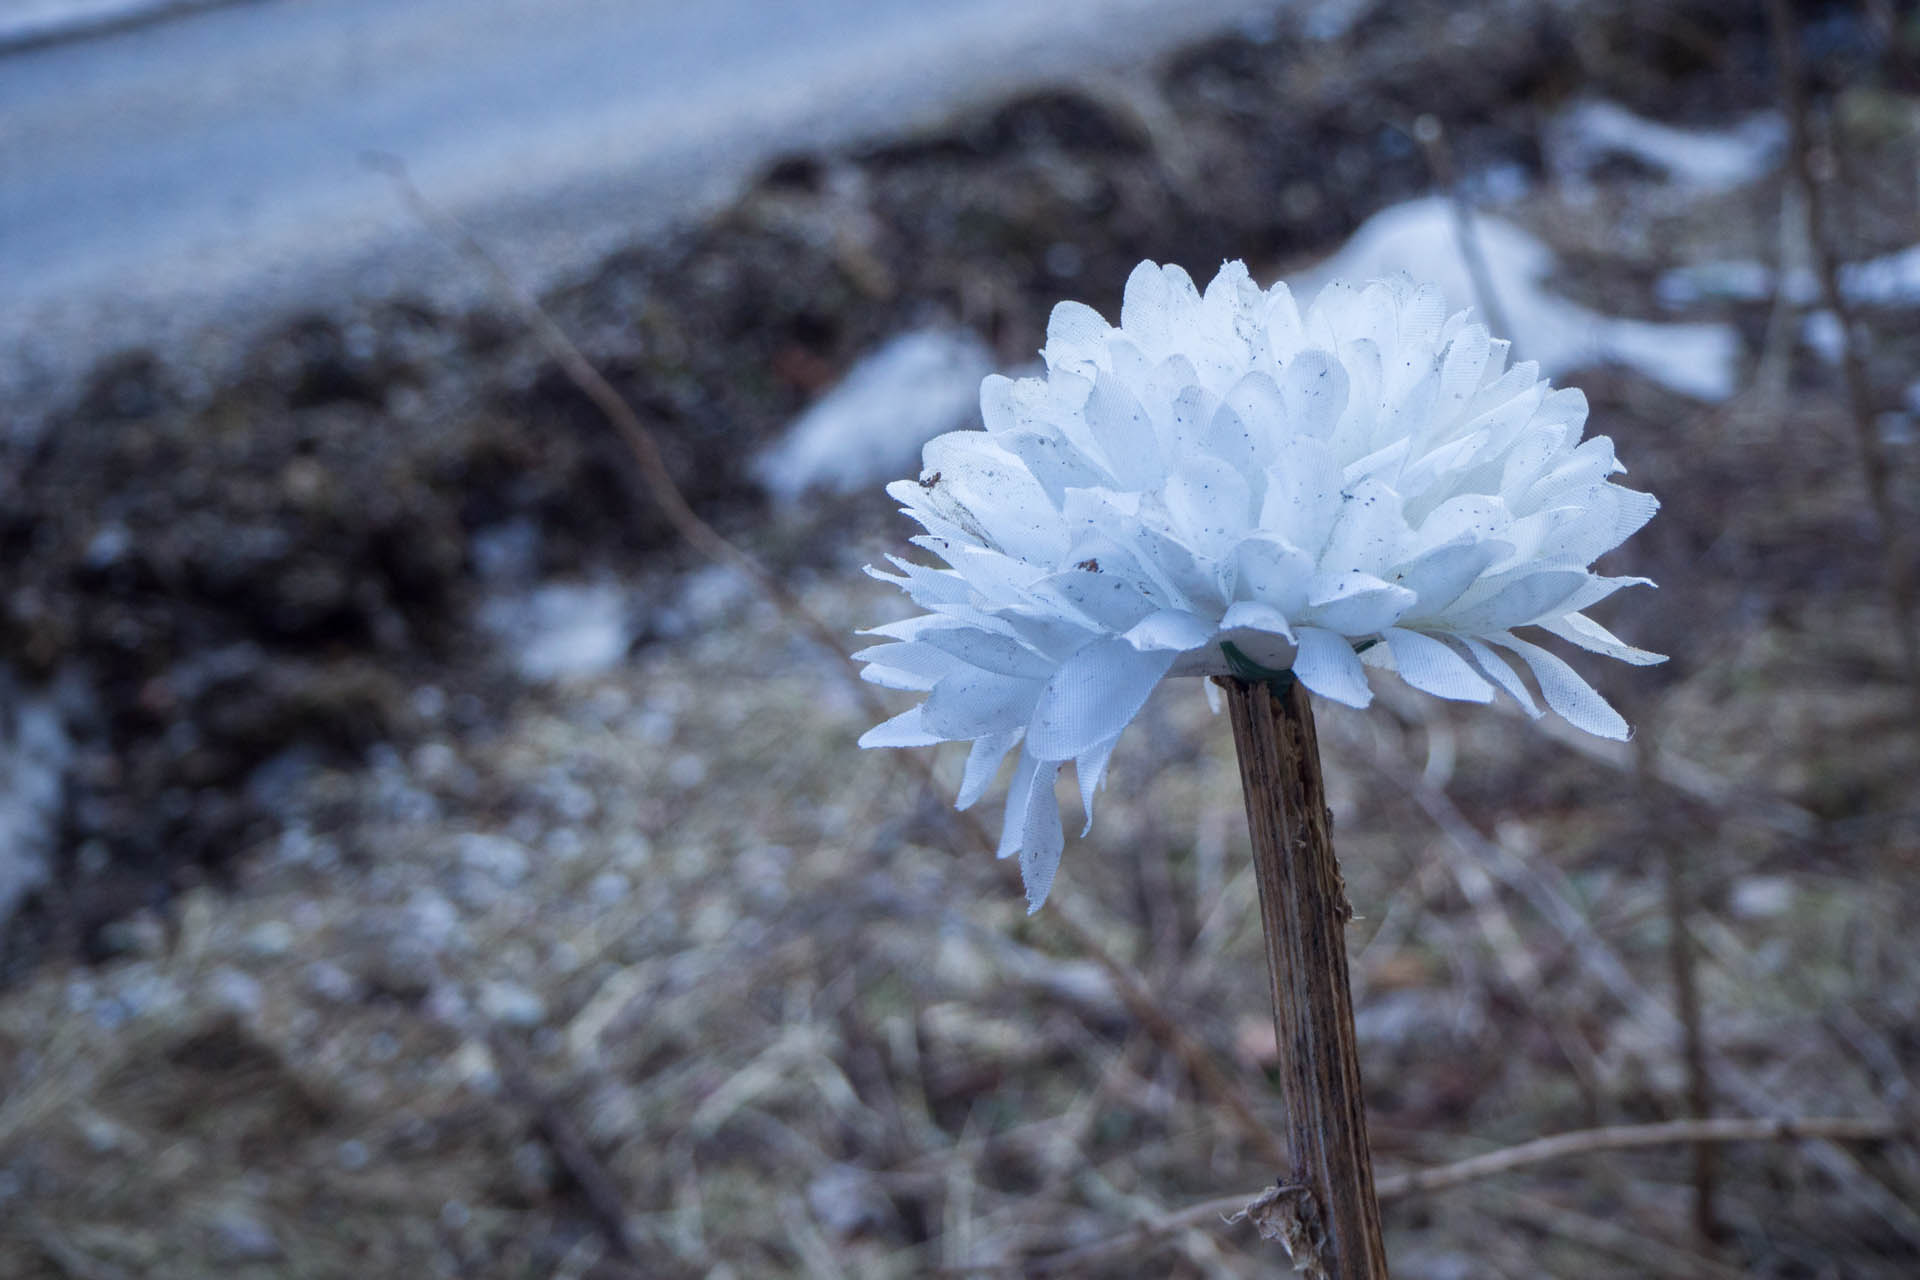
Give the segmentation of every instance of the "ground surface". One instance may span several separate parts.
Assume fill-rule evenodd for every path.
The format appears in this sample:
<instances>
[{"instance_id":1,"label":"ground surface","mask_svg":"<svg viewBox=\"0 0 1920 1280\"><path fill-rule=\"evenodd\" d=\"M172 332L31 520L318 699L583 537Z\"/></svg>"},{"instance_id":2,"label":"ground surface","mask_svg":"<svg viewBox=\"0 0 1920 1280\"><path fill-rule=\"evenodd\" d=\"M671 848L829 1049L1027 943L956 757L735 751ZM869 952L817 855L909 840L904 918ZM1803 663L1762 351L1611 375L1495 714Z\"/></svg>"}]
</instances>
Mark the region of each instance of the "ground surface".
<instances>
[{"instance_id":1,"label":"ground surface","mask_svg":"<svg viewBox=\"0 0 1920 1280\"><path fill-rule=\"evenodd\" d=\"M0 542L11 577L0 641L24 688L58 679L74 745L55 882L8 928L0 1020L0 1274L27 1276L1009 1275L1273 1175L1255 1139L1126 1006L1061 924L1078 919L1186 1026L1262 1118L1272 1031L1229 737L1193 689L1164 690L1121 750L1098 829L1070 846L1052 905L1029 920L1016 885L949 817L950 789L850 743L867 721L843 670L764 600L675 543L610 432L507 313L416 304L303 318L258 345L245 380L213 386L137 353L113 362L0 477ZM1917 740L1836 371L1767 300L1660 288L1672 267L1781 256L1781 175L1704 193L1616 156L1571 179L1553 168L1549 124L1584 96L1697 126L1733 125L1772 103L1763 36L1739 7L1559 10L1511 4L1462 17L1397 5L1326 41L1295 25L1186 52L1143 79L1011 101L906 139L790 159L714 220L611 259L548 305L656 428L689 495L843 632L903 608L856 571L904 537L879 496L768 508L743 460L876 342L928 320L972 327L1008 365L1027 358L1058 296L1111 308L1134 260L1249 258L1259 276L1327 254L1370 213L1433 185L1410 125L1432 112L1480 198L1557 250L1559 292L1610 314L1733 324L1744 391L1708 407L1614 367L1580 372L1602 431L1666 509L1613 566L1663 584L1608 620L1671 664L1595 673L1641 730L1644 761L1570 744L1517 716L1385 691L1370 713L1323 712L1339 845L1358 912L1352 952L1375 1145L1382 1173L1446 1161L1544 1133L1687 1114L1667 875L1684 885L1715 1114L1910 1116L1919 1057ZM1688 1152L1596 1155L1388 1204L1397 1276L1910 1276L1920 1258L1920 1160L1911 1141L1729 1147L1701 1237ZM1805 33L1828 85L1845 254L1864 260L1915 240L1915 97L1871 29L1837 13ZM635 643L624 663L530 685L484 623L488 605L557 582L610 591ZM1272 1275L1273 1245L1215 1219L1075 1264L1072 1275ZM1901 503L1913 498L1914 304L1863 308L1872 391Z\"/></svg>"}]
</instances>

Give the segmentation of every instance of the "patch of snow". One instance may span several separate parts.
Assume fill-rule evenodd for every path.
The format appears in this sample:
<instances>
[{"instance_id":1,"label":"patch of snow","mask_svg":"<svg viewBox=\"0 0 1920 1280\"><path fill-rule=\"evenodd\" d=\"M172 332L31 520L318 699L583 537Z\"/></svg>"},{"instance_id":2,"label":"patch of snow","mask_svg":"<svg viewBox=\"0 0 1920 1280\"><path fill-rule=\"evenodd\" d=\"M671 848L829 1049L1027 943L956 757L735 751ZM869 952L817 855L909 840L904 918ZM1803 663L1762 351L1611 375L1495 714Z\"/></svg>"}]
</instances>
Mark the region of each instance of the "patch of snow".
<instances>
[{"instance_id":1,"label":"patch of snow","mask_svg":"<svg viewBox=\"0 0 1920 1280\"><path fill-rule=\"evenodd\" d=\"M1796 896L1792 881L1785 876L1752 876L1741 879L1733 885L1730 895L1729 906L1732 914L1741 919L1770 919L1785 915L1792 907Z\"/></svg>"},{"instance_id":2,"label":"patch of snow","mask_svg":"<svg viewBox=\"0 0 1920 1280\"><path fill-rule=\"evenodd\" d=\"M1724 191L1755 181L1771 171L1782 151L1786 135L1783 119L1771 112L1754 115L1729 130L1684 129L1649 120L1611 102L1589 99L1572 105L1548 128L1549 151L1557 177L1576 188L1584 185L1587 175L1605 158L1627 156L1663 173L1668 182L1696 193Z\"/></svg>"},{"instance_id":3,"label":"patch of snow","mask_svg":"<svg viewBox=\"0 0 1920 1280\"><path fill-rule=\"evenodd\" d=\"M671 639L682 638L698 632L737 625L744 613L762 599L757 589L732 567L714 565L692 570L680 577L677 590L665 599L652 602L649 621L655 635Z\"/></svg>"},{"instance_id":4,"label":"patch of snow","mask_svg":"<svg viewBox=\"0 0 1920 1280\"><path fill-rule=\"evenodd\" d=\"M1801 342L1827 364L1838 364L1842 357L1844 348L1844 333L1838 318L1833 312L1824 309L1810 312L1804 316L1801 326Z\"/></svg>"},{"instance_id":5,"label":"patch of snow","mask_svg":"<svg viewBox=\"0 0 1920 1280\"><path fill-rule=\"evenodd\" d=\"M9 673L0 668L0 925L4 925L23 899L47 882L64 800L66 775L75 750L63 716L52 694L34 694L20 688Z\"/></svg>"},{"instance_id":6,"label":"patch of snow","mask_svg":"<svg viewBox=\"0 0 1920 1280\"><path fill-rule=\"evenodd\" d=\"M1684 309L1704 301L1765 302L1772 296L1774 275L1772 268L1758 261L1742 259L1693 264L1666 271L1655 284L1655 296L1662 305L1672 309Z\"/></svg>"},{"instance_id":7,"label":"patch of snow","mask_svg":"<svg viewBox=\"0 0 1920 1280\"><path fill-rule=\"evenodd\" d=\"M1621 363L1671 390L1705 401L1722 401L1735 390L1740 347L1732 326L1706 323L1667 324L1606 316L1548 292L1544 284L1557 265L1551 250L1533 235L1503 219L1479 213L1472 224L1500 314L1512 333L1515 360L1535 360L1550 378L1595 363ZM1478 303L1476 286L1462 253L1450 201L1436 195L1388 208L1368 219L1336 255L1288 281L1297 296L1306 302L1331 278L1363 281L1405 271L1422 281L1439 284L1455 307ZM1483 304L1476 309L1483 321L1488 311Z\"/></svg>"},{"instance_id":8,"label":"patch of snow","mask_svg":"<svg viewBox=\"0 0 1920 1280\"><path fill-rule=\"evenodd\" d=\"M1920 305L1920 244L1904 250L1862 262L1842 266L1838 274L1841 292L1851 301L1873 306L1900 307Z\"/></svg>"},{"instance_id":9,"label":"patch of snow","mask_svg":"<svg viewBox=\"0 0 1920 1280\"><path fill-rule=\"evenodd\" d=\"M977 417L980 383L995 368L991 350L971 331L929 328L901 334L859 360L838 383L792 423L782 439L754 462L755 478L777 499L790 502L812 489L849 494L917 471L922 445L934 436L972 424Z\"/></svg>"},{"instance_id":10,"label":"patch of snow","mask_svg":"<svg viewBox=\"0 0 1920 1280\"><path fill-rule=\"evenodd\" d=\"M1666 272L1656 284L1656 295L1665 306L1684 307L1706 299L1760 304L1773 297L1776 273L1768 265L1750 260L1730 260L1689 265ZM1892 309L1920 306L1920 244L1900 251L1838 267L1838 282L1844 298L1856 304ZM1797 267L1786 274L1785 291L1789 302L1797 306L1812 306L1820 301L1820 286L1812 270Z\"/></svg>"},{"instance_id":11,"label":"patch of snow","mask_svg":"<svg viewBox=\"0 0 1920 1280\"><path fill-rule=\"evenodd\" d=\"M496 595L483 603L478 614L481 626L494 635L521 676L530 681L541 682L598 675L612 669L624 660L635 636L635 622L625 594L611 583L547 583L522 593Z\"/></svg>"}]
</instances>

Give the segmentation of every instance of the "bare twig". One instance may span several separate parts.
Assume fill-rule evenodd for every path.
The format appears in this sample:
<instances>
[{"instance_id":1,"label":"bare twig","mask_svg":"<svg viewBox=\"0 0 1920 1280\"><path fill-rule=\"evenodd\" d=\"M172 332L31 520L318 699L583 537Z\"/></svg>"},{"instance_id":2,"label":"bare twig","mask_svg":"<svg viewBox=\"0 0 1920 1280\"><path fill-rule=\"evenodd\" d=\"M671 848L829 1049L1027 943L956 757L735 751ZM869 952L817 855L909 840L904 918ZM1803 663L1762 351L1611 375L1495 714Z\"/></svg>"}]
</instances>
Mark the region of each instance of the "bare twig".
<instances>
[{"instance_id":1,"label":"bare twig","mask_svg":"<svg viewBox=\"0 0 1920 1280\"><path fill-rule=\"evenodd\" d=\"M1580 909L1566 877L1549 863L1523 858L1503 844L1480 833L1459 810L1450 797L1406 770L1375 758L1375 767L1405 789L1457 846L1481 863L1494 877L1520 893L1573 947L1584 969L1596 977L1619 1002L1645 1034L1665 1041L1679 1038L1680 1020L1635 980L1614 948L1605 941ZM1845 1149L1816 1137L1810 1140L1807 1155L1912 1245L1920 1248L1920 1213L1861 1166ZM1720 1060L1718 1067L1722 1092L1737 1105L1753 1113L1776 1112L1782 1108L1766 1089L1752 1082L1733 1064Z\"/></svg>"},{"instance_id":2,"label":"bare twig","mask_svg":"<svg viewBox=\"0 0 1920 1280\"><path fill-rule=\"evenodd\" d=\"M1649 1277L1668 1276L1681 1280L1740 1280L1744 1272L1687 1249L1676 1247L1628 1224L1587 1214L1547 1200L1503 1190L1488 1189L1489 1206L1498 1216L1515 1219L1540 1230L1632 1262L1636 1274Z\"/></svg>"},{"instance_id":3,"label":"bare twig","mask_svg":"<svg viewBox=\"0 0 1920 1280\"><path fill-rule=\"evenodd\" d=\"M1824 304L1837 321L1841 365L1851 424L1867 493L1879 529L1888 601L1904 659L1906 676L1916 705L1920 709L1920 616L1916 616L1912 556L1895 511L1889 485L1890 463L1873 420L1871 395L1855 320L1840 285L1836 255L1829 239L1825 193L1815 161L1797 34L1789 0L1767 0L1767 11L1780 87L1789 125L1789 158L1795 182L1802 194L1809 246Z\"/></svg>"},{"instance_id":4,"label":"bare twig","mask_svg":"<svg viewBox=\"0 0 1920 1280\"><path fill-rule=\"evenodd\" d=\"M1457 179L1450 146L1442 123L1433 114L1423 114L1414 121L1411 134L1423 148L1435 185L1446 193L1450 206L1457 246L1469 274L1482 315L1492 334L1517 343L1516 332L1509 326L1477 235L1474 211Z\"/></svg>"},{"instance_id":5,"label":"bare twig","mask_svg":"<svg viewBox=\"0 0 1920 1280\"><path fill-rule=\"evenodd\" d=\"M28 1231L45 1260L61 1275L72 1280L126 1280L127 1273L86 1253L62 1237L54 1227L37 1214L28 1214L27 1219Z\"/></svg>"},{"instance_id":6,"label":"bare twig","mask_svg":"<svg viewBox=\"0 0 1920 1280\"><path fill-rule=\"evenodd\" d=\"M1722 819L1760 825L1786 836L1805 840L1821 834L1823 821L1811 811L1783 797L1747 783L1726 778L1664 746L1655 746L1651 762L1643 761L1635 744L1596 738L1553 716L1537 721L1539 731L1591 761L1651 781L1689 801L1709 807Z\"/></svg>"},{"instance_id":7,"label":"bare twig","mask_svg":"<svg viewBox=\"0 0 1920 1280\"><path fill-rule=\"evenodd\" d=\"M1675 1010L1681 1025L1681 1050L1687 1076L1686 1113L1690 1120L1705 1120L1712 1112L1713 1094L1697 979L1695 949L1690 931L1685 846L1680 836L1657 825L1648 838L1661 850L1668 933L1668 962L1674 990ZM1717 1153L1711 1142L1696 1142L1693 1147L1694 1228L1704 1242L1719 1238L1720 1228L1714 1206ZM1640 745L1640 756L1651 772L1655 733L1645 732Z\"/></svg>"},{"instance_id":8,"label":"bare twig","mask_svg":"<svg viewBox=\"0 0 1920 1280\"><path fill-rule=\"evenodd\" d=\"M497 1026L489 1025L486 1030L487 1045L508 1095L530 1112L540 1137L583 1194L587 1206L611 1253L621 1261L633 1261L637 1255L626 1222L626 1201L616 1182L594 1151L571 1116L536 1083L524 1051Z\"/></svg>"},{"instance_id":9,"label":"bare twig","mask_svg":"<svg viewBox=\"0 0 1920 1280\"><path fill-rule=\"evenodd\" d=\"M844 657L843 636L817 616L781 581L745 551L729 541L693 510L671 473L656 436L543 307L465 225L427 199L412 180L403 162L394 156L369 155L367 162L387 173L417 216L461 246L487 273L496 287L521 315L572 384L588 398L620 436L634 458L648 493L675 531L700 553L739 572L827 652ZM882 712L878 701L863 683L858 690L864 705L876 715Z\"/></svg>"},{"instance_id":10,"label":"bare twig","mask_svg":"<svg viewBox=\"0 0 1920 1280\"><path fill-rule=\"evenodd\" d=\"M1646 1149L1692 1143L1783 1142L1812 1141L1875 1142L1916 1136L1912 1124L1903 1120L1837 1117L1803 1117L1779 1119L1725 1118L1597 1128L1550 1136L1446 1165L1377 1177L1375 1187L1381 1200L1399 1199L1443 1190L1539 1164L1601 1152ZM1023 1269L1029 1275L1057 1274L1069 1268L1060 1264L1069 1258L1075 1267L1137 1251L1169 1236L1209 1222L1223 1220L1266 1196L1264 1192L1211 1198L1097 1244L1034 1260Z\"/></svg>"},{"instance_id":11,"label":"bare twig","mask_svg":"<svg viewBox=\"0 0 1920 1280\"><path fill-rule=\"evenodd\" d=\"M1605 1127L1549 1136L1443 1166L1381 1177L1378 1186L1384 1199L1447 1189L1486 1177L1545 1162L1594 1153L1694 1143L1769 1142L1813 1140L1869 1142L1914 1135L1911 1123L1896 1119L1856 1118L1794 1118L1766 1119L1733 1117Z\"/></svg>"}]
</instances>

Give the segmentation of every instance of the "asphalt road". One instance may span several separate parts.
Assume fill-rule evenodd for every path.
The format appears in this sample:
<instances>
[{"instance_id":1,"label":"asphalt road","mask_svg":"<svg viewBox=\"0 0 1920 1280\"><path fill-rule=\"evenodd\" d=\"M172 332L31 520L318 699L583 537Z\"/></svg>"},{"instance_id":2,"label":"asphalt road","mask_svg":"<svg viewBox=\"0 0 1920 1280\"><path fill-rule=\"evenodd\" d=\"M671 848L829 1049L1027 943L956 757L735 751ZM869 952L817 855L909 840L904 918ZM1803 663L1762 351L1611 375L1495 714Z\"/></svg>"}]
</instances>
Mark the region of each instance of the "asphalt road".
<instances>
[{"instance_id":1,"label":"asphalt road","mask_svg":"<svg viewBox=\"0 0 1920 1280\"><path fill-rule=\"evenodd\" d=\"M428 196L474 225L536 287L726 197L759 163L784 150L897 132L1022 85L1141 62L1181 42L1272 12L1279 0L809 0L259 0L181 13L129 29L0 52L0 403L16 427L98 355L131 344L215 362L252 325L289 310L402 291L456 301L474 275L423 229L367 154L398 156Z\"/></svg>"}]
</instances>

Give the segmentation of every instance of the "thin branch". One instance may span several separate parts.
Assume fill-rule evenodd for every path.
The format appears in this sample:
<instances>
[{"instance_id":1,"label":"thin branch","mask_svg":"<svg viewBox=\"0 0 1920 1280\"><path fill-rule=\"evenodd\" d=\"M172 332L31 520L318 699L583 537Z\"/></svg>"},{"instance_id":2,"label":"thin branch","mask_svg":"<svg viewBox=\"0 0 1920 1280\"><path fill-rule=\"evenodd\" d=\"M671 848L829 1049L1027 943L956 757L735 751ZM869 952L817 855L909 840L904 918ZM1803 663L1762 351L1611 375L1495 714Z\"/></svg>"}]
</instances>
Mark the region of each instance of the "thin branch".
<instances>
[{"instance_id":1,"label":"thin branch","mask_svg":"<svg viewBox=\"0 0 1920 1280\"><path fill-rule=\"evenodd\" d=\"M508 1094L531 1114L540 1137L584 1196L587 1206L611 1253L620 1261L633 1261L637 1255L626 1221L626 1201L615 1179L598 1157L571 1115L537 1084L524 1052L506 1033L491 1024L486 1029L486 1043Z\"/></svg>"},{"instance_id":2,"label":"thin branch","mask_svg":"<svg viewBox=\"0 0 1920 1280\"><path fill-rule=\"evenodd\" d=\"M1634 1264L1636 1274L1648 1277L1669 1276L1682 1280L1740 1280L1746 1273L1695 1251L1670 1245L1629 1223L1596 1217L1540 1198L1489 1188L1482 1208L1600 1252L1616 1255Z\"/></svg>"},{"instance_id":3,"label":"thin branch","mask_svg":"<svg viewBox=\"0 0 1920 1280\"><path fill-rule=\"evenodd\" d=\"M1843 379L1853 433L1869 501L1879 529L1888 600L1905 663L1906 675L1916 706L1920 708L1920 615L1916 615L1912 557L1896 514L1889 485L1890 463L1873 419L1871 393L1854 318L1840 285L1836 255L1829 239L1824 186L1817 172L1795 22L1788 0L1767 0L1768 21L1789 129L1789 157L1794 179L1802 194L1809 247L1825 306L1836 319Z\"/></svg>"},{"instance_id":4,"label":"thin branch","mask_svg":"<svg viewBox=\"0 0 1920 1280\"><path fill-rule=\"evenodd\" d=\"M1576 904L1570 883L1550 861L1522 858L1506 846L1479 833L1444 792L1376 757L1373 766L1408 792L1450 840L1483 864L1491 874L1518 892L1573 946L1583 967L1604 985L1646 1034L1666 1041L1679 1036L1680 1019L1635 981L1617 952L1604 940ZM1844 1148L1816 1138L1810 1142L1806 1155L1843 1185L1910 1244L1920 1248L1920 1213L1866 1170ZM1779 1111L1780 1105L1767 1090L1751 1081L1734 1064L1721 1060L1717 1065L1721 1089L1736 1105L1755 1113Z\"/></svg>"},{"instance_id":5,"label":"thin branch","mask_svg":"<svg viewBox=\"0 0 1920 1280\"><path fill-rule=\"evenodd\" d=\"M1405 1172L1378 1180L1382 1198L1434 1192L1520 1168L1579 1155L1681 1144L1822 1140L1856 1142L1882 1141L1915 1134L1913 1124L1906 1120L1840 1117L1763 1119L1732 1117L1604 1127L1545 1137L1436 1168Z\"/></svg>"},{"instance_id":6,"label":"thin branch","mask_svg":"<svg viewBox=\"0 0 1920 1280\"><path fill-rule=\"evenodd\" d=\"M1474 210L1458 180L1449 143L1442 122L1433 114L1423 114L1414 121L1411 134L1423 149L1435 184L1448 197L1457 247L1471 280L1479 307L1489 329L1496 336L1517 344L1518 336L1508 323L1477 235ZM1510 357L1517 362L1519 355Z\"/></svg>"},{"instance_id":7,"label":"thin branch","mask_svg":"<svg viewBox=\"0 0 1920 1280\"><path fill-rule=\"evenodd\" d=\"M1778 1119L1725 1118L1597 1128L1554 1135L1445 1165L1377 1177L1375 1187L1381 1200L1397 1199L1449 1189L1474 1181L1544 1163L1595 1153L1705 1143L1828 1141L1875 1142L1916 1136L1913 1124L1904 1120L1839 1117L1805 1117ZM1261 1192L1211 1198L1095 1244L1053 1254L1023 1265L1025 1275L1059 1274L1145 1248L1179 1232L1226 1219L1268 1193Z\"/></svg>"},{"instance_id":8,"label":"thin branch","mask_svg":"<svg viewBox=\"0 0 1920 1280\"><path fill-rule=\"evenodd\" d=\"M454 241L485 270L502 296L514 306L564 373L618 432L637 464L647 491L676 533L703 555L739 572L827 652L845 658L843 636L806 607L790 589L749 554L728 540L693 510L672 475L656 436L550 315L463 223L428 200L413 182L403 161L395 157L370 153L366 163L387 173L416 215ZM877 716L884 710L863 683L859 689L864 705Z\"/></svg>"},{"instance_id":9,"label":"thin branch","mask_svg":"<svg viewBox=\"0 0 1920 1280\"><path fill-rule=\"evenodd\" d=\"M93 1257L66 1240L52 1225L35 1212L26 1215L27 1231L44 1258L59 1274L72 1280L126 1280L128 1274L117 1267Z\"/></svg>"}]
</instances>

